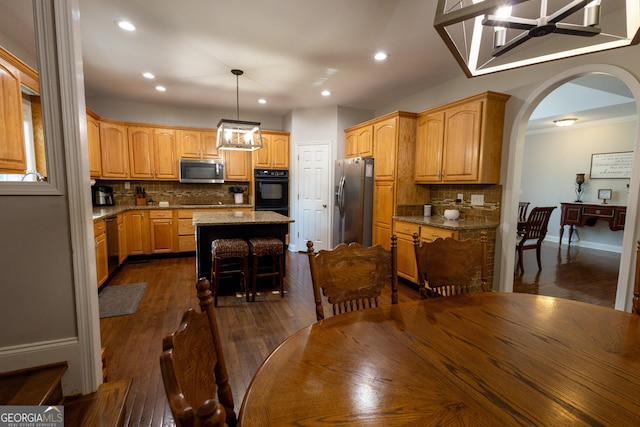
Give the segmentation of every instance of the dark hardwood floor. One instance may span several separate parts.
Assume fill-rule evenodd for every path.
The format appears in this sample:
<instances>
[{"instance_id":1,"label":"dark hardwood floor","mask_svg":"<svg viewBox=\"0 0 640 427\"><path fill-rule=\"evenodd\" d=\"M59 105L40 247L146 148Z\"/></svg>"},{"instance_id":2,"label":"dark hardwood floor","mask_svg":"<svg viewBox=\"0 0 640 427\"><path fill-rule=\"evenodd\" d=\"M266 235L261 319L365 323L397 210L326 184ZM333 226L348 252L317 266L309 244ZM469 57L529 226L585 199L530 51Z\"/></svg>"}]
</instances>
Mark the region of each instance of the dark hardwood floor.
<instances>
[{"instance_id":1,"label":"dark hardwood floor","mask_svg":"<svg viewBox=\"0 0 640 427\"><path fill-rule=\"evenodd\" d=\"M199 309L195 286L195 257L189 256L129 262L108 282L108 286L147 281L148 286L137 312L131 315L101 319L102 346L106 348L107 367L110 380L133 378L133 382L127 401L126 426L163 426L174 425L166 400L159 367L162 338L177 328L184 312L189 308ZM254 303L249 303L233 294L221 297L216 312L222 337L237 412L253 375L265 358L285 339L294 332L315 322L315 311L306 254L288 253L285 298L269 292L261 292ZM613 307L619 255L571 247L571 251L551 245L543 249L543 271L538 274L534 251L525 251L525 275L514 276L514 288L518 291L575 299ZM399 287L399 303L419 298L414 284L401 283ZM381 300L381 304L390 304L388 288ZM331 313L328 306L324 313Z\"/></svg>"}]
</instances>

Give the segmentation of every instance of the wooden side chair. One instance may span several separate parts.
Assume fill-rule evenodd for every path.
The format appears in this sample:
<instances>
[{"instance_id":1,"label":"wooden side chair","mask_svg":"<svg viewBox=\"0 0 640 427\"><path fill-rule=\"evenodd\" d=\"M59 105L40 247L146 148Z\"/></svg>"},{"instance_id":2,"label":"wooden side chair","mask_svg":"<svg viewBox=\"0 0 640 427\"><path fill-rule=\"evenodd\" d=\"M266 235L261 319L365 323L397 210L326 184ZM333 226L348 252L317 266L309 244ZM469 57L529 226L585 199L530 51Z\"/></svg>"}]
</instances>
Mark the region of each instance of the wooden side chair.
<instances>
[{"instance_id":1,"label":"wooden side chair","mask_svg":"<svg viewBox=\"0 0 640 427\"><path fill-rule=\"evenodd\" d=\"M384 286L388 284L391 286L391 303L396 304L398 300L397 289L397 240L395 234L391 239L391 247L389 252L379 245L366 247L358 243L340 244L332 250L321 250L316 254L311 241L307 241L307 253L309 260L316 311L317 320L325 319L321 293L327 298L333 309L333 315L378 306L378 299Z\"/></svg>"},{"instance_id":2,"label":"wooden side chair","mask_svg":"<svg viewBox=\"0 0 640 427\"><path fill-rule=\"evenodd\" d=\"M232 391L229 384L225 360L213 305L213 300L208 281L202 277L196 284L202 313L198 313L190 308L184 315L177 331L163 339L163 351L160 356L160 366L166 394L175 422L177 426L235 426L236 420Z\"/></svg>"},{"instance_id":3,"label":"wooden side chair","mask_svg":"<svg viewBox=\"0 0 640 427\"><path fill-rule=\"evenodd\" d=\"M480 291L484 292L488 290L487 245L487 233L483 230L479 242L470 239L464 240L457 240L453 238L438 238L431 242L421 242L417 233L413 233L414 248L419 280L419 289L421 298L442 297Z\"/></svg>"},{"instance_id":4,"label":"wooden side chair","mask_svg":"<svg viewBox=\"0 0 640 427\"><path fill-rule=\"evenodd\" d=\"M526 225L527 217L528 206L530 205L530 202L519 202L518 209L518 217L517 230L517 234L521 235L524 231L525 225Z\"/></svg>"},{"instance_id":5,"label":"wooden side chair","mask_svg":"<svg viewBox=\"0 0 640 427\"><path fill-rule=\"evenodd\" d=\"M548 223L553 210L557 207L550 206L548 207L534 207L528 217L523 229L522 233L518 233L516 245L516 249L518 257L516 271L520 271L524 274L523 257L523 250L535 249L537 259L538 269L541 270L541 249L542 243L546 235L548 227Z\"/></svg>"}]
</instances>

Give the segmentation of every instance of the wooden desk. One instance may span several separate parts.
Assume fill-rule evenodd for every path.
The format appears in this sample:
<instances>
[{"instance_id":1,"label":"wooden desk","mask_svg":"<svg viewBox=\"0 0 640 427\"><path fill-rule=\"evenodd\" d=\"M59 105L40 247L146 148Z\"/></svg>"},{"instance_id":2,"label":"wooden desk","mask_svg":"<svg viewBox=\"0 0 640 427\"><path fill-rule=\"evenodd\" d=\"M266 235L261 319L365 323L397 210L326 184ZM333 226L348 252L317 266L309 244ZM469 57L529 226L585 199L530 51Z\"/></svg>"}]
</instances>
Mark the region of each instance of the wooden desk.
<instances>
[{"instance_id":1,"label":"wooden desk","mask_svg":"<svg viewBox=\"0 0 640 427\"><path fill-rule=\"evenodd\" d=\"M619 205L599 204L573 203L561 203L561 211L559 245L561 245L564 232L564 226L569 224L569 236L568 245L570 245L573 232L575 226L581 227L585 226L594 226L597 220L603 220L609 223L609 228L613 231L623 230L626 217L626 206Z\"/></svg>"},{"instance_id":2,"label":"wooden desk","mask_svg":"<svg viewBox=\"0 0 640 427\"><path fill-rule=\"evenodd\" d=\"M276 237L282 240L285 251L287 247L286 238L290 223L295 221L291 218L271 211L253 211L243 212L238 211L234 212L193 212L193 224L196 228L196 272L198 278L205 277L211 282L211 244L214 239L221 238L238 238L249 239L253 237Z\"/></svg>"},{"instance_id":3,"label":"wooden desk","mask_svg":"<svg viewBox=\"0 0 640 427\"><path fill-rule=\"evenodd\" d=\"M348 426L448 425L537 425L541 426L590 425L640 425L640 316L579 302L527 294L497 293L472 294L392 305L331 317L298 331L279 346L257 371L244 397L239 416L240 425L255 427L271 425Z\"/></svg>"}]
</instances>

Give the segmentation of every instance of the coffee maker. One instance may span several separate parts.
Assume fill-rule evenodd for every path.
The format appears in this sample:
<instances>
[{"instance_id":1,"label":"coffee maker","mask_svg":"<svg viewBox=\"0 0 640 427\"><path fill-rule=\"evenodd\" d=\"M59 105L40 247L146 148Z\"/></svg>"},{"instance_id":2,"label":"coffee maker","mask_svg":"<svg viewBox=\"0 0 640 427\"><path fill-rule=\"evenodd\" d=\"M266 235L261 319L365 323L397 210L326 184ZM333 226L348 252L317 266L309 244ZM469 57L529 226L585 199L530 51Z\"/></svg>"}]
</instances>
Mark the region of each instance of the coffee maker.
<instances>
[{"instance_id":1,"label":"coffee maker","mask_svg":"<svg viewBox=\"0 0 640 427\"><path fill-rule=\"evenodd\" d=\"M92 200L93 206L97 207L102 206L114 206L113 188L109 186L92 186Z\"/></svg>"}]
</instances>

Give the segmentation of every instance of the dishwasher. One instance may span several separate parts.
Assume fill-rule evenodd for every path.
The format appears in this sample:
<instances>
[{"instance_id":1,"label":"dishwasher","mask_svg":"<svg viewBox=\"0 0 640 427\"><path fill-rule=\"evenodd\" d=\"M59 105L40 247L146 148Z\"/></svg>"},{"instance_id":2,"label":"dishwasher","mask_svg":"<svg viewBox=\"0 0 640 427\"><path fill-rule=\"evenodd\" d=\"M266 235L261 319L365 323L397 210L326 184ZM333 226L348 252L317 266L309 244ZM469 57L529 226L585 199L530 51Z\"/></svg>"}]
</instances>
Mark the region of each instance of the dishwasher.
<instances>
[{"instance_id":1,"label":"dishwasher","mask_svg":"<svg viewBox=\"0 0 640 427\"><path fill-rule=\"evenodd\" d=\"M119 237L117 221L117 216L106 218L106 236L107 248L108 270L109 275L118 267L119 257Z\"/></svg>"}]
</instances>

